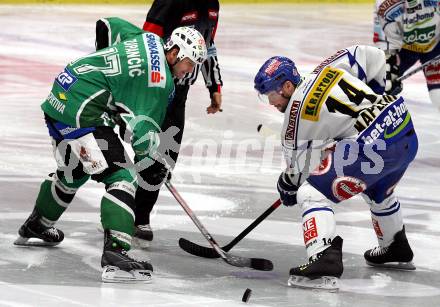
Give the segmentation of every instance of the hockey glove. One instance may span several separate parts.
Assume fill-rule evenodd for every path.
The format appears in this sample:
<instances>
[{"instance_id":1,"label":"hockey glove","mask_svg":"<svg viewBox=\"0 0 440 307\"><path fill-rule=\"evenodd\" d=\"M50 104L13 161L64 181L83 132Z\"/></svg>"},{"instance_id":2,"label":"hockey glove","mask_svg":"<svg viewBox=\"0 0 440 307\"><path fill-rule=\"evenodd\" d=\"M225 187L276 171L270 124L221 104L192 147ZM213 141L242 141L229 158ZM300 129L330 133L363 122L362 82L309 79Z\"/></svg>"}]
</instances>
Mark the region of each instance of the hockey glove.
<instances>
[{"instance_id":1,"label":"hockey glove","mask_svg":"<svg viewBox=\"0 0 440 307\"><path fill-rule=\"evenodd\" d=\"M399 94L402 90L402 85L401 81L398 80L399 75L399 71L400 59L398 55L399 54L392 54L387 57L386 64L386 76L385 93L391 95L395 95Z\"/></svg>"},{"instance_id":2,"label":"hockey glove","mask_svg":"<svg viewBox=\"0 0 440 307\"><path fill-rule=\"evenodd\" d=\"M297 200L296 193L297 195L298 186L292 183L289 177L286 173L282 172L279 177L277 185L277 189L280 195L280 198L285 206L293 206L297 204Z\"/></svg>"}]
</instances>

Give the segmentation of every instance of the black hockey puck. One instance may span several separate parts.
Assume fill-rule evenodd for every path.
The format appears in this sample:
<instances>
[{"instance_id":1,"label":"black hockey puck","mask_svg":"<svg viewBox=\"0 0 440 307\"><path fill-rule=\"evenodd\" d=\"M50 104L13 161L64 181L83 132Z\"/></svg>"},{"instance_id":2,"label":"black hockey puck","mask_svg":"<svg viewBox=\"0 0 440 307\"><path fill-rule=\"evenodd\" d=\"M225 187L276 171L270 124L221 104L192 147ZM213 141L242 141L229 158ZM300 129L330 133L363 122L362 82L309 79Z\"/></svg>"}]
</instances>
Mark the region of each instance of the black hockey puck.
<instances>
[{"instance_id":1,"label":"black hockey puck","mask_svg":"<svg viewBox=\"0 0 440 307\"><path fill-rule=\"evenodd\" d=\"M260 124L257 126L257 130L259 133L262 127L262 124Z\"/></svg>"},{"instance_id":2,"label":"black hockey puck","mask_svg":"<svg viewBox=\"0 0 440 307\"><path fill-rule=\"evenodd\" d=\"M248 302L251 295L252 291L251 289L247 288L244 293L242 299L242 301L247 303Z\"/></svg>"}]
</instances>

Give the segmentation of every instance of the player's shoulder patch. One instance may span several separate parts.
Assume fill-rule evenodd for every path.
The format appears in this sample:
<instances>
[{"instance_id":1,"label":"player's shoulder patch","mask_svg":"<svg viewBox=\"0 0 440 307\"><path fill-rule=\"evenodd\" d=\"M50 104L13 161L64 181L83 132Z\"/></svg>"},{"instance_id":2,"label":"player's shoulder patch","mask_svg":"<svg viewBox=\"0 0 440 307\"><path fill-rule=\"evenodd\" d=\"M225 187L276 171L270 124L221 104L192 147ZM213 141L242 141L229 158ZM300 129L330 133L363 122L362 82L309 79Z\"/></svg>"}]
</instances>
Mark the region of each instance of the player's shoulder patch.
<instances>
[{"instance_id":1,"label":"player's shoulder patch","mask_svg":"<svg viewBox=\"0 0 440 307\"><path fill-rule=\"evenodd\" d=\"M148 87L158 87L165 88L167 83L166 64L166 58L164 52L163 45L160 37L153 33L147 32L142 35L143 38L147 56L148 78Z\"/></svg>"},{"instance_id":2,"label":"player's shoulder patch","mask_svg":"<svg viewBox=\"0 0 440 307\"><path fill-rule=\"evenodd\" d=\"M70 87L77 81L77 78L66 68L65 67L64 71L59 74L56 79L56 83L62 87L66 92L69 91Z\"/></svg>"},{"instance_id":3,"label":"player's shoulder patch","mask_svg":"<svg viewBox=\"0 0 440 307\"><path fill-rule=\"evenodd\" d=\"M329 65L349 52L348 51L347 49L343 49L338 51L337 52L328 58L326 59L315 68L312 73L315 74L321 72L324 67Z\"/></svg>"},{"instance_id":4,"label":"player's shoulder patch","mask_svg":"<svg viewBox=\"0 0 440 307\"><path fill-rule=\"evenodd\" d=\"M305 98L301 109L301 118L306 120L313 121L318 121L321 108L323 103L327 98L329 93L332 88L339 80L343 76L343 71L329 66L323 69L317 76Z\"/></svg>"}]
</instances>

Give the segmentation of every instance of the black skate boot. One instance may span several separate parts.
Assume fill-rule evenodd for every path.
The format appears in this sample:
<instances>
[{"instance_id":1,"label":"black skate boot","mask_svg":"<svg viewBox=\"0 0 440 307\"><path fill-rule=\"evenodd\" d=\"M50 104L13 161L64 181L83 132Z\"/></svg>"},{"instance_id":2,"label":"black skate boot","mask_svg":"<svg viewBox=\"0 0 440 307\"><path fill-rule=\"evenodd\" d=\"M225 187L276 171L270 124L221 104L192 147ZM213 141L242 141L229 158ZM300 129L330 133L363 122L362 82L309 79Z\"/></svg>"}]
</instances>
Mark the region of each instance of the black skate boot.
<instances>
[{"instance_id":1,"label":"black skate boot","mask_svg":"<svg viewBox=\"0 0 440 307\"><path fill-rule=\"evenodd\" d=\"M15 245L28 246L54 246L59 244L64 238L64 233L60 230L52 226L53 223L46 220L34 209L32 213L20 228L18 232L20 236L14 242ZM29 240L34 238L38 240Z\"/></svg>"},{"instance_id":2,"label":"black skate boot","mask_svg":"<svg viewBox=\"0 0 440 307\"><path fill-rule=\"evenodd\" d=\"M415 270L416 268L412 262L413 257L413 253L406 237L405 230L404 226L403 229L394 235L394 241L387 247L381 247L379 246L372 249L368 250L364 253L364 257L368 265L378 267L395 269L406 270Z\"/></svg>"},{"instance_id":3,"label":"black skate boot","mask_svg":"<svg viewBox=\"0 0 440 307\"><path fill-rule=\"evenodd\" d=\"M148 248L150 245L150 243L153 239L153 232L151 227L149 223L144 225L136 225L135 228L133 238L133 245L140 248Z\"/></svg>"},{"instance_id":4,"label":"black skate boot","mask_svg":"<svg viewBox=\"0 0 440 307\"><path fill-rule=\"evenodd\" d=\"M306 288L323 289L333 291L339 290L339 277L343 274L342 251L342 245L343 241L341 237L337 236L333 240L330 247L310 258L309 263L290 269L290 277L288 281L288 285L294 287Z\"/></svg>"},{"instance_id":5,"label":"black skate boot","mask_svg":"<svg viewBox=\"0 0 440 307\"><path fill-rule=\"evenodd\" d=\"M110 234L110 230L105 230L104 235L104 248L101 260L101 265L104 269L102 276L102 281L107 282L150 282L153 269L152 265L149 262L145 261L136 260L129 256L126 250L123 249L117 242L113 241Z\"/></svg>"}]
</instances>

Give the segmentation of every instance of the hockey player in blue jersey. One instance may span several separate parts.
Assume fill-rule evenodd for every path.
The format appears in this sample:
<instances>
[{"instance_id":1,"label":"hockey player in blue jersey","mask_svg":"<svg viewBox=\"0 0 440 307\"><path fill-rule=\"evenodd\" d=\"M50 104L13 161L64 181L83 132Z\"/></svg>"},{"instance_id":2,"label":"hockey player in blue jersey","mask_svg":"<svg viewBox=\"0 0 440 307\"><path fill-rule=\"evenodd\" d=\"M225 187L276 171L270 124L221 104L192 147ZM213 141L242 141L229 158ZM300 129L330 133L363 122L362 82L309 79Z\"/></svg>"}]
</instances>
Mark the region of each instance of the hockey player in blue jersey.
<instances>
[{"instance_id":1,"label":"hockey player in blue jersey","mask_svg":"<svg viewBox=\"0 0 440 307\"><path fill-rule=\"evenodd\" d=\"M283 151L288 168L280 175L277 186L281 199L286 206L300 205L302 212L304 241L309 259L308 263L290 270L288 285L311 288L339 289L338 280L343 273L342 252L342 238L337 235L334 214L332 206L357 194L361 194L370 207L373 225L380 245L365 252L364 257L369 265L411 270L416 268L412 263L413 253L406 238L399 201L394 192L395 187L416 155L418 144L417 137L408 111L402 97L377 95L383 91L385 58L383 52L361 46L344 49L325 61L306 77L300 77L293 61L284 57L273 57L266 61L255 76L255 87L260 96L286 115L281 136ZM354 51L367 50L378 55L381 65L374 61L369 61L367 53L354 55ZM376 87L375 93L371 87Z\"/></svg>"}]
</instances>

